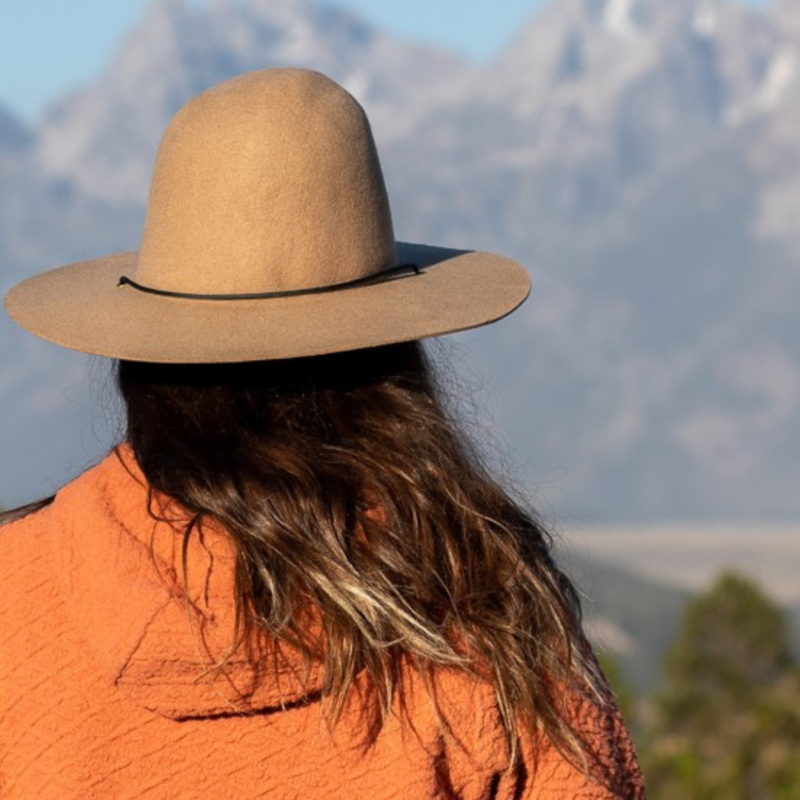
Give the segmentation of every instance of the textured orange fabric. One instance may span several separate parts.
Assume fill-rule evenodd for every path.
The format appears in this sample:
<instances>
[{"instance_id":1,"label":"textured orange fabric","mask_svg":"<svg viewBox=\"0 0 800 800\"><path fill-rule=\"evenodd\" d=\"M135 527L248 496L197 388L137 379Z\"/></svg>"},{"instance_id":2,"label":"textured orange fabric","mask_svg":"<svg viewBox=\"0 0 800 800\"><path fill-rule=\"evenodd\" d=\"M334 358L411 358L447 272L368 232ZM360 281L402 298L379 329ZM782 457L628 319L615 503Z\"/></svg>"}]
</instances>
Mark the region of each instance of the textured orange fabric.
<instances>
[{"instance_id":1,"label":"textured orange fabric","mask_svg":"<svg viewBox=\"0 0 800 800\"><path fill-rule=\"evenodd\" d=\"M578 773L547 742L527 742L524 764L509 773L500 723L490 688L450 670L436 676L433 689L451 732L446 733L420 680L409 671L394 715L370 749L363 748L363 709L355 693L339 726L331 732L321 716L317 674L306 675L291 653L279 652L268 642L256 643L248 657L238 656L222 675L207 665L225 652L233 621L231 604L233 549L223 531L207 530L193 540L188 552L187 593L183 591L180 532L148 515L146 486L124 450L122 462L115 454L62 490L50 507L0 529L0 797L12 799L131 798L363 798L391 800L433 798L644 798L644 792L632 748L618 714L575 697L572 705L584 734L592 741L605 786Z\"/></svg>"}]
</instances>

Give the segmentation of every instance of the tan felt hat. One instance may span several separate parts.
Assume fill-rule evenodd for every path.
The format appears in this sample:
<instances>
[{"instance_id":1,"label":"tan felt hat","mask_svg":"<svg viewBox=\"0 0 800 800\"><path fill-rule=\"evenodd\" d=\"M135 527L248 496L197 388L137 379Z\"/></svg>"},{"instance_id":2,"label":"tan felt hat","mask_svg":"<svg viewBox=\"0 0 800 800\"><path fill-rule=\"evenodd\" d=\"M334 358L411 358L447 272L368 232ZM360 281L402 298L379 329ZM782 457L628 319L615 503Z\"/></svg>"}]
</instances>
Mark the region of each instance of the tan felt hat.
<instances>
[{"instance_id":1,"label":"tan felt hat","mask_svg":"<svg viewBox=\"0 0 800 800\"><path fill-rule=\"evenodd\" d=\"M131 360L198 363L288 358L343 351L427 337L479 326L506 316L523 302L531 289L527 272L518 263L499 255L396 242L378 156L364 111L342 87L319 73L298 69L271 69L244 74L198 95L180 110L165 132L157 156L140 250L68 265L25 280L7 294L4 307L18 324L42 338L79 351Z\"/></svg>"}]
</instances>

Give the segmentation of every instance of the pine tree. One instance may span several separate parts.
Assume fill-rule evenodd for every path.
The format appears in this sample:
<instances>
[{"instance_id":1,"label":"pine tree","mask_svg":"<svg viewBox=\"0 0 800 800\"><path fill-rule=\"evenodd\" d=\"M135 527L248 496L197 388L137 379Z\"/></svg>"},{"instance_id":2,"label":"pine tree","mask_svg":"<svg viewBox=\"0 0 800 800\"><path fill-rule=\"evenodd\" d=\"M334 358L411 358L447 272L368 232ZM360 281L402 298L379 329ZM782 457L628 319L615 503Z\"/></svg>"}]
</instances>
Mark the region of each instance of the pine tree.
<instances>
[{"instance_id":1,"label":"pine tree","mask_svg":"<svg viewBox=\"0 0 800 800\"><path fill-rule=\"evenodd\" d=\"M644 759L652 798L663 800L781 800L800 797L800 671L792 656L790 627L786 616L753 582L729 572L721 576L708 592L687 605L676 640L665 660L665 686L656 703L654 735L650 739Z\"/></svg>"}]
</instances>

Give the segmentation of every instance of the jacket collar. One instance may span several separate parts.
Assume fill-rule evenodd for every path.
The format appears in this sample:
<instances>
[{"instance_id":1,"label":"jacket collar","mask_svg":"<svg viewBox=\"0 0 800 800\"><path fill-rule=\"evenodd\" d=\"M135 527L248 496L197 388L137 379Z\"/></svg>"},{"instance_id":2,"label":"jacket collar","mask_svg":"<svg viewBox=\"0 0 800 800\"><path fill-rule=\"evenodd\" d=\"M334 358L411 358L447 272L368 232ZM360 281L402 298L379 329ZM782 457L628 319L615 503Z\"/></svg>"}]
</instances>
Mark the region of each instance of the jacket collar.
<instances>
[{"instance_id":1,"label":"jacket collar","mask_svg":"<svg viewBox=\"0 0 800 800\"><path fill-rule=\"evenodd\" d=\"M157 521L148 511L148 486L128 446L117 447L104 461L58 492L53 509L53 553L56 569L78 632L107 680L131 700L171 719L269 710L313 698L320 690L323 674L318 664L306 667L300 654L263 636L253 638L226 661L224 667L217 666L229 652L235 625L233 594L236 555L233 543L223 529L203 526L188 541L185 576L182 558L183 533L188 517L174 502L156 494L153 499L154 510L171 521Z\"/></svg>"}]
</instances>

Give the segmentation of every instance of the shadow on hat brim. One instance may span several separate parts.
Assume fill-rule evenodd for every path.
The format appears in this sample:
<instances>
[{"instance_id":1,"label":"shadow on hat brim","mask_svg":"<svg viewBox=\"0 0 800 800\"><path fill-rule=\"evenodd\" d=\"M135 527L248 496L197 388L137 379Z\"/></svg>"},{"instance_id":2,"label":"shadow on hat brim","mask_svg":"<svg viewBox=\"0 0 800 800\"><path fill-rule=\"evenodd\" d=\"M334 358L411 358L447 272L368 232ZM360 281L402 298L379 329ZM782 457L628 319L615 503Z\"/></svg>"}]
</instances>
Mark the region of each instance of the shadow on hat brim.
<instances>
[{"instance_id":1,"label":"shadow on hat brim","mask_svg":"<svg viewBox=\"0 0 800 800\"><path fill-rule=\"evenodd\" d=\"M73 350L120 359L166 363L221 363L301 357L353 350L440 335L477 327L500 319L515 310L529 295L530 281L527 271L514 260L493 254L397 242L397 263L413 263L421 267L419 274L408 272L391 279L329 292L268 299L203 300L159 296L117 286L120 276L135 274L138 253L130 252L68 265L25 280L6 294L5 310L22 327L44 339Z\"/></svg>"}]
</instances>

